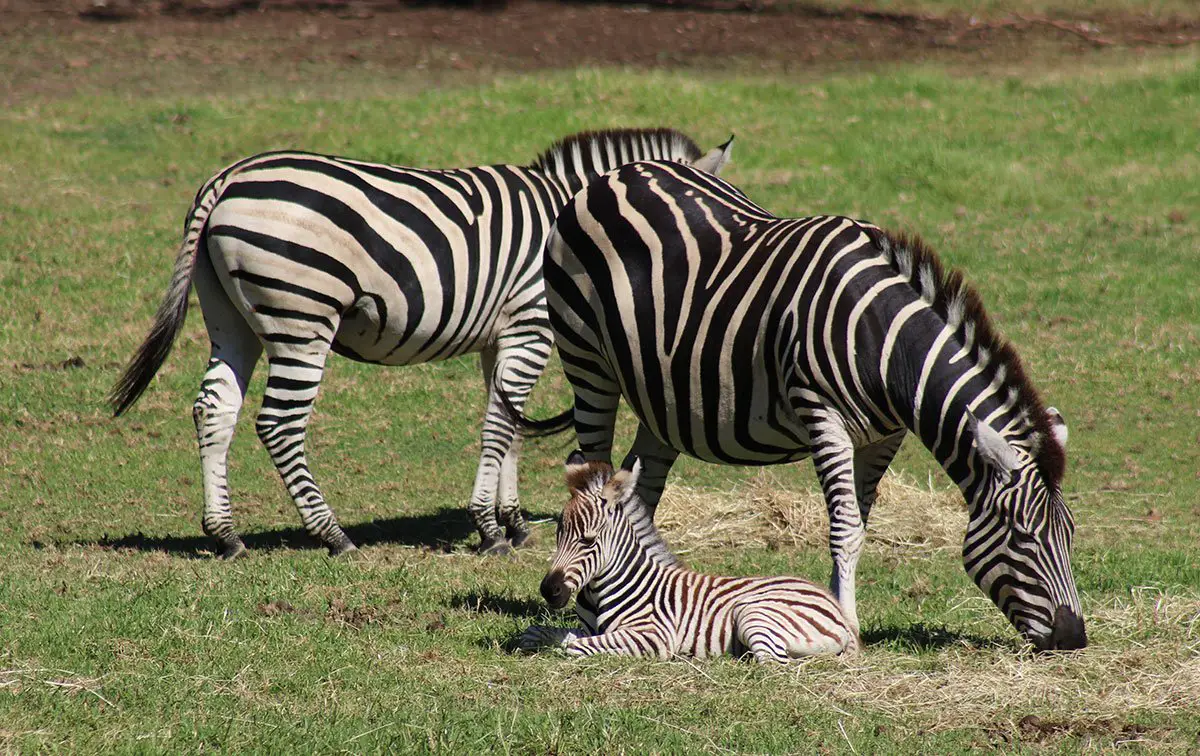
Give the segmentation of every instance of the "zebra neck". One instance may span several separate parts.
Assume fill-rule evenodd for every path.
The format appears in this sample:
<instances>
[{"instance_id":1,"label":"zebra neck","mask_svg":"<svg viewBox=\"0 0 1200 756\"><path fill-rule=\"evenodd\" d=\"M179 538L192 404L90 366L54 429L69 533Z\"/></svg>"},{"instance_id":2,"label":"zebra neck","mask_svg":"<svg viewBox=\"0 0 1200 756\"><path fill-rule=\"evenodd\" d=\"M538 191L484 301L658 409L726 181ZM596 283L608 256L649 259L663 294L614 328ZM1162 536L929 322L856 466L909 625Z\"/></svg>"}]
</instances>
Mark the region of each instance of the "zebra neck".
<instances>
[{"instance_id":1,"label":"zebra neck","mask_svg":"<svg viewBox=\"0 0 1200 756\"><path fill-rule=\"evenodd\" d=\"M653 561L664 566L677 566L681 564L678 558L671 550L654 524L652 513L636 494L622 502L623 512L638 546Z\"/></svg>"},{"instance_id":2,"label":"zebra neck","mask_svg":"<svg viewBox=\"0 0 1200 756\"><path fill-rule=\"evenodd\" d=\"M943 324L941 328L924 330L925 337L917 336L911 344L897 344L896 349L910 356L913 363L907 372L917 384L905 386L907 396L900 395L889 385L892 402L909 428L930 451L971 502L982 470L971 431L970 414L994 428L1013 446L1033 456L1037 453L1038 434L1030 413L1036 410L1023 404L1017 391L1006 382L1006 368L990 360L988 352L964 344L951 327Z\"/></svg>"},{"instance_id":3,"label":"zebra neck","mask_svg":"<svg viewBox=\"0 0 1200 756\"><path fill-rule=\"evenodd\" d=\"M657 584L669 568L657 562L631 542L632 547L624 549L613 557L609 564L595 575L585 588L599 626L607 625L614 617L618 618L630 611L639 609L652 599L652 592L643 588Z\"/></svg>"}]
</instances>

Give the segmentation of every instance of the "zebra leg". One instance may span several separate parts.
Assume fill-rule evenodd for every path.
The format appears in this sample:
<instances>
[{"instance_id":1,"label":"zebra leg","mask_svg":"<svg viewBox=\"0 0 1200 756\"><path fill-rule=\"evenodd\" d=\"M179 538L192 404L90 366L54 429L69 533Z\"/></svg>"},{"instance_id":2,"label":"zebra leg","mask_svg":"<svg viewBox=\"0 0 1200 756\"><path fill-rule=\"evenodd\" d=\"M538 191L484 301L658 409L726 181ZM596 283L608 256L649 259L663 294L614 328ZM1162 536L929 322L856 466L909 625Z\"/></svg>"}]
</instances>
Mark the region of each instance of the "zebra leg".
<instances>
[{"instance_id":1,"label":"zebra leg","mask_svg":"<svg viewBox=\"0 0 1200 756\"><path fill-rule=\"evenodd\" d=\"M615 427L621 395L620 388L615 379L610 375L608 367L588 356L580 357L572 353L570 344L559 341L559 352L565 374L572 386L574 397L574 425L580 449L586 460L610 463Z\"/></svg>"},{"instance_id":2,"label":"zebra leg","mask_svg":"<svg viewBox=\"0 0 1200 756\"><path fill-rule=\"evenodd\" d=\"M519 499L517 462L521 443L521 435L513 435L510 445L501 462L499 471L496 513L499 522L504 528L506 537L514 548L520 547L528 542L531 534L529 527L521 511ZM497 352L497 347L489 347L482 351L480 357L482 370L489 397L491 397Z\"/></svg>"},{"instance_id":3,"label":"zebra leg","mask_svg":"<svg viewBox=\"0 0 1200 756\"><path fill-rule=\"evenodd\" d=\"M848 622L857 633L859 626L856 610L855 591L855 573L865 539L865 525L858 503L854 471L855 449L840 414L819 404L796 408L809 430L813 463L825 497L830 521L830 548L833 565L830 588L842 608Z\"/></svg>"},{"instance_id":4,"label":"zebra leg","mask_svg":"<svg viewBox=\"0 0 1200 756\"><path fill-rule=\"evenodd\" d=\"M582 630L557 627L539 626L535 625L528 628L522 633L517 642L519 650L527 652L533 652L550 647L560 647L584 635Z\"/></svg>"},{"instance_id":5,"label":"zebra leg","mask_svg":"<svg viewBox=\"0 0 1200 756\"><path fill-rule=\"evenodd\" d=\"M500 523L505 527L505 534L514 548L518 548L529 543L531 536L529 526L522 513L519 500L517 459L522 438L518 435L513 438L509 449L501 463L499 475L498 504L497 513Z\"/></svg>"},{"instance_id":6,"label":"zebra leg","mask_svg":"<svg viewBox=\"0 0 1200 756\"><path fill-rule=\"evenodd\" d=\"M496 345L484 350L480 357L488 390L488 403L481 434L481 455L474 488L468 510L482 539L478 551L482 554L509 554L513 545L519 545L527 540L530 531L521 513L516 490L516 461L518 452L515 443L515 429L499 396L499 391L503 390L514 408L520 412L549 359L551 342L548 330L538 329L513 336L501 336ZM502 489L507 489L503 498L499 495Z\"/></svg>"},{"instance_id":7,"label":"zebra leg","mask_svg":"<svg viewBox=\"0 0 1200 756\"><path fill-rule=\"evenodd\" d=\"M664 489L668 473L679 455L678 451L664 444L643 424L639 423L633 446L623 462L623 467L631 468L635 457L641 459L643 466L637 485L637 493L653 516Z\"/></svg>"},{"instance_id":8,"label":"zebra leg","mask_svg":"<svg viewBox=\"0 0 1200 756\"><path fill-rule=\"evenodd\" d=\"M644 627L627 627L596 635L583 636L567 641L563 647L567 654L574 656L587 656L602 654L637 657L654 657L662 659L670 658L672 651L664 634L656 626Z\"/></svg>"},{"instance_id":9,"label":"zebra leg","mask_svg":"<svg viewBox=\"0 0 1200 756\"><path fill-rule=\"evenodd\" d=\"M906 434L904 430L879 441L857 449L854 456L854 468L856 495L864 528L866 527L871 509L876 499L878 484L893 460Z\"/></svg>"},{"instance_id":10,"label":"zebra leg","mask_svg":"<svg viewBox=\"0 0 1200 756\"><path fill-rule=\"evenodd\" d=\"M268 378L261 409L256 421L256 429L297 508L306 531L324 543L333 557L357 549L339 526L335 514L327 504L309 469L304 448L307 427L318 391L328 350L310 351L268 355Z\"/></svg>"},{"instance_id":11,"label":"zebra leg","mask_svg":"<svg viewBox=\"0 0 1200 756\"><path fill-rule=\"evenodd\" d=\"M775 662L784 663L808 656L841 653L854 647L856 637L838 624L830 623L828 615L813 608L805 610L793 605L790 610L796 614L780 616L785 610L780 607L750 607L735 614L735 632L742 645L761 663Z\"/></svg>"},{"instance_id":12,"label":"zebra leg","mask_svg":"<svg viewBox=\"0 0 1200 756\"><path fill-rule=\"evenodd\" d=\"M220 559L231 559L244 553L246 548L234 528L227 478L227 457L249 380L263 349L260 342L220 285L207 254L198 254L193 278L211 344L210 360L193 407L201 467L204 508L201 522L204 532L218 543Z\"/></svg>"}]
</instances>

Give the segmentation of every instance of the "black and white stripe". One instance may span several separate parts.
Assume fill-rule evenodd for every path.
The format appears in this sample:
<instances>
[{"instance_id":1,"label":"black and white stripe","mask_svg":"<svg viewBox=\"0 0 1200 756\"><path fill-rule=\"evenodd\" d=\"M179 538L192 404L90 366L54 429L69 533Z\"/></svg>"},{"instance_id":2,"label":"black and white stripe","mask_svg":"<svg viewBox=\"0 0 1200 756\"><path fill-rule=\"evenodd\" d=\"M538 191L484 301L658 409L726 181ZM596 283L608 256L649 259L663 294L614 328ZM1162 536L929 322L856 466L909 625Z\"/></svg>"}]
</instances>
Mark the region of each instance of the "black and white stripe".
<instances>
[{"instance_id":1,"label":"black and white stripe","mask_svg":"<svg viewBox=\"0 0 1200 756\"><path fill-rule=\"evenodd\" d=\"M607 462L587 462L578 450L567 461L567 483L572 497L563 511L551 566L541 585L541 593L553 608L562 608L577 591L576 613L583 624L582 631L533 625L518 641L524 650L560 645L570 655L612 654L666 658L677 654L702 658L724 654L752 654L759 662L784 662L805 656L857 650L858 637L831 593L810 581L791 577L721 577L696 573L681 565L658 535L649 510L635 492L642 464L634 459L632 469L615 472Z\"/></svg>"},{"instance_id":2,"label":"black and white stripe","mask_svg":"<svg viewBox=\"0 0 1200 756\"><path fill-rule=\"evenodd\" d=\"M588 179L628 161L650 158L690 162L715 171L725 160L727 147L703 155L689 138L675 131L660 129L585 133L560 141L529 166L500 165L454 170L421 170L299 152L267 153L243 160L218 173L201 188L189 213L171 284L152 330L112 392L117 415L137 401L164 360L186 316L189 287L195 285L213 349L194 409L203 472L205 532L217 540L225 558L245 550L234 528L227 485L226 458L247 384L262 352L267 356L267 385L256 428L299 511L305 528L335 554L354 549L310 473L304 447L306 430L329 351L376 365L409 365L478 351L489 396L483 427L481 458L469 509L487 552L504 551L528 537L517 499L514 431L496 396L499 385L521 406L547 362L552 342L546 314L542 274L542 247L559 209Z\"/></svg>"},{"instance_id":3,"label":"black and white stripe","mask_svg":"<svg viewBox=\"0 0 1200 756\"><path fill-rule=\"evenodd\" d=\"M962 489L971 515L963 550L966 570L1025 637L1041 648L1081 648L1087 641L1069 558L1073 523L1060 489L1065 457L1066 427L1056 410L1044 408L1012 348L993 330L978 297L957 273L945 274L935 255L921 243L842 216L777 219L723 181L685 167L642 162L623 167L591 183L562 211L548 249L545 273L551 325L575 398L573 419L584 454L591 460L609 460L618 401L624 397L641 422L632 451L646 463L639 493L653 507L679 451L716 463L762 465L812 458L829 507L833 591L856 628L855 573L876 488L907 432L915 433ZM528 429L553 429L556 423L523 421Z\"/></svg>"}]
</instances>

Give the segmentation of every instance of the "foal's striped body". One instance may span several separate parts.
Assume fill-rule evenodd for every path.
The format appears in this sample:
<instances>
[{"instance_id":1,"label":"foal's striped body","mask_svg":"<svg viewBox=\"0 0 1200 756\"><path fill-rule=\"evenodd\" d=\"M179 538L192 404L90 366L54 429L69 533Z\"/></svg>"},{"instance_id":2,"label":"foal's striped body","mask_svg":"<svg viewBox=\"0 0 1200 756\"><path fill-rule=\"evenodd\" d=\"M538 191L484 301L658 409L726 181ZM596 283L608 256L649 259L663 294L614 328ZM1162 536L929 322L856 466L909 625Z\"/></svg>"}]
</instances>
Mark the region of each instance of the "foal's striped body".
<instances>
[{"instance_id":1,"label":"foal's striped body","mask_svg":"<svg viewBox=\"0 0 1200 756\"><path fill-rule=\"evenodd\" d=\"M561 645L569 655L611 654L663 658L680 655L704 658L723 654L752 655L760 662L784 662L806 656L856 650L860 642L837 601L826 589L810 581L792 577L726 577L701 574L686 568L669 552L635 490L640 464L613 474L611 466L602 462L585 462L578 452L568 460L568 483L573 497L564 511L553 564L542 584L542 594L552 606L563 607L572 592L579 590L575 610L583 625L582 631L534 626L522 635L521 646L529 651L545 645Z\"/></svg>"}]
</instances>

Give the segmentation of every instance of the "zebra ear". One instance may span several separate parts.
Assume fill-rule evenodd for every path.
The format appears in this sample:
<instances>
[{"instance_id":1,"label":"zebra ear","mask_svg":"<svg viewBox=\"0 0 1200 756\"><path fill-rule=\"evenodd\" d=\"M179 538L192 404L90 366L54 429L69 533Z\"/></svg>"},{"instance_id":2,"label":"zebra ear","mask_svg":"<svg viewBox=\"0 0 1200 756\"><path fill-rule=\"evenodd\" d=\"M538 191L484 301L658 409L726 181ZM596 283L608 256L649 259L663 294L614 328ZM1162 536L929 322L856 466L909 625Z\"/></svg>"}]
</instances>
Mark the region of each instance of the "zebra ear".
<instances>
[{"instance_id":1,"label":"zebra ear","mask_svg":"<svg viewBox=\"0 0 1200 756\"><path fill-rule=\"evenodd\" d=\"M1065 420L1059 411L1053 407L1048 407L1046 411L1050 421L1052 435L1062 448L1066 448L1068 437L1068 429Z\"/></svg>"},{"instance_id":2,"label":"zebra ear","mask_svg":"<svg viewBox=\"0 0 1200 756\"><path fill-rule=\"evenodd\" d=\"M615 490L616 498L623 501L633 494L643 468L641 459L631 454L625 461L621 469L611 478L611 484Z\"/></svg>"},{"instance_id":3,"label":"zebra ear","mask_svg":"<svg viewBox=\"0 0 1200 756\"><path fill-rule=\"evenodd\" d=\"M990 466L1007 475L1018 467L1021 462L1017 452L1003 437L1000 433L985 423L979 421L973 413L968 412L969 421L969 429L975 439L975 448L980 457Z\"/></svg>"},{"instance_id":4,"label":"zebra ear","mask_svg":"<svg viewBox=\"0 0 1200 756\"><path fill-rule=\"evenodd\" d=\"M575 450L569 456L565 464L566 483L569 490L573 495L585 486L592 473L592 467L588 464L580 450Z\"/></svg>"},{"instance_id":5,"label":"zebra ear","mask_svg":"<svg viewBox=\"0 0 1200 756\"><path fill-rule=\"evenodd\" d=\"M713 149L693 163L693 167L709 173L713 175L718 175L723 168L728 162L730 158L732 145L735 138L732 134L729 139L723 144Z\"/></svg>"}]
</instances>

